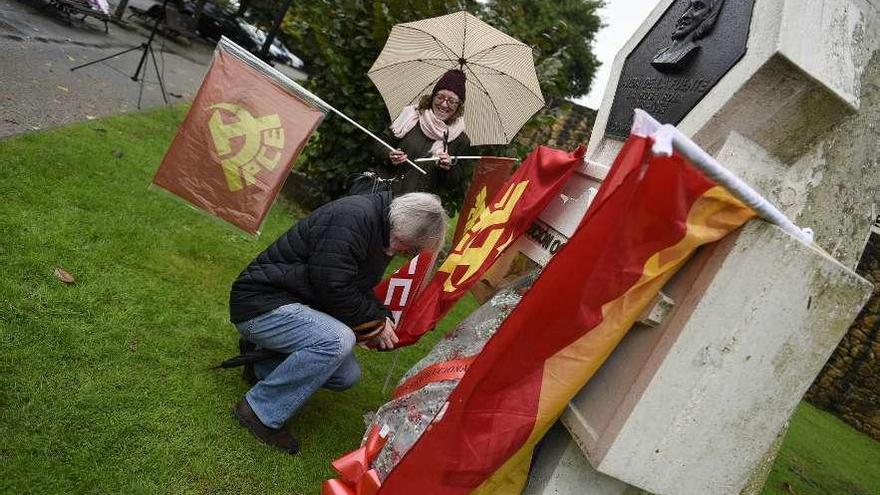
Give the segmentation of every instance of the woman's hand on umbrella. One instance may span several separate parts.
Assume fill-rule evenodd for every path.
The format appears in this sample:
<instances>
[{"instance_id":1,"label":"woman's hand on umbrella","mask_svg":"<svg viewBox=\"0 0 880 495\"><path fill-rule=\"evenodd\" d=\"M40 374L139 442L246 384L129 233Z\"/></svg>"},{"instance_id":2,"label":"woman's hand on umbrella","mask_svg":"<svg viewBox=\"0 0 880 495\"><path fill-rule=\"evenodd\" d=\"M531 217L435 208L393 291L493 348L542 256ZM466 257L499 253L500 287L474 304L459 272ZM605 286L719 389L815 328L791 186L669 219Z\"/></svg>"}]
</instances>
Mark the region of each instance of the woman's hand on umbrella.
<instances>
[{"instance_id":1,"label":"woman's hand on umbrella","mask_svg":"<svg viewBox=\"0 0 880 495\"><path fill-rule=\"evenodd\" d=\"M405 152L399 149L395 149L389 153L389 158L393 165L398 165L405 162L408 158Z\"/></svg>"},{"instance_id":2,"label":"woman's hand on umbrella","mask_svg":"<svg viewBox=\"0 0 880 495\"><path fill-rule=\"evenodd\" d=\"M438 160L438 165L441 169L446 170L450 170L452 163L451 158L449 154L445 152L439 152L437 156Z\"/></svg>"}]
</instances>

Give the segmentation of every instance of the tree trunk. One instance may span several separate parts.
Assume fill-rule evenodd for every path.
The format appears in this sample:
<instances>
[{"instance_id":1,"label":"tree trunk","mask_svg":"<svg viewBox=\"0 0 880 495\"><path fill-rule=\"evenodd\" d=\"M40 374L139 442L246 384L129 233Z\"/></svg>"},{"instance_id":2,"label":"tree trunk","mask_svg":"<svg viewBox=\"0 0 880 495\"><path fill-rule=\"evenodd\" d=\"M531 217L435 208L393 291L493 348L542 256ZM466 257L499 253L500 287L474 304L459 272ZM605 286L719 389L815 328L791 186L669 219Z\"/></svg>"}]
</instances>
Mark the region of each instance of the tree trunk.
<instances>
[{"instance_id":1,"label":"tree trunk","mask_svg":"<svg viewBox=\"0 0 880 495\"><path fill-rule=\"evenodd\" d=\"M281 9L280 8L276 14L273 26L267 35L263 45L260 51L259 57L263 60L268 62L272 59L269 55L269 49L273 42L282 23L284 16L291 6L292 0L284 0L284 3Z\"/></svg>"},{"instance_id":2,"label":"tree trunk","mask_svg":"<svg viewBox=\"0 0 880 495\"><path fill-rule=\"evenodd\" d=\"M120 0L117 7L113 14L113 18L117 20L121 20L125 12L129 0Z\"/></svg>"},{"instance_id":3,"label":"tree trunk","mask_svg":"<svg viewBox=\"0 0 880 495\"><path fill-rule=\"evenodd\" d=\"M237 17L243 16L248 8L250 7L251 3L252 0L240 0L239 7L235 15Z\"/></svg>"},{"instance_id":4,"label":"tree trunk","mask_svg":"<svg viewBox=\"0 0 880 495\"><path fill-rule=\"evenodd\" d=\"M195 21L195 24L198 25L198 22L202 14L204 6L206 2L206 0L198 0L193 17Z\"/></svg>"}]
</instances>

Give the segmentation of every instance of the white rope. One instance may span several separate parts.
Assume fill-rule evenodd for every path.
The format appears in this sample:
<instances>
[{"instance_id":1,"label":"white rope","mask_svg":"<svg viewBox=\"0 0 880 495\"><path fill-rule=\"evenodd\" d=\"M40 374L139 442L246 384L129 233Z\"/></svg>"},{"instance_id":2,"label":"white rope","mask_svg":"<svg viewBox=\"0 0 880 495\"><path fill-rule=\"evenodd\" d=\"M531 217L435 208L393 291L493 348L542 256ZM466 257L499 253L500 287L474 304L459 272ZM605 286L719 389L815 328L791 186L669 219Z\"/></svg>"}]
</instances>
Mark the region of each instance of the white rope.
<instances>
[{"instance_id":1,"label":"white rope","mask_svg":"<svg viewBox=\"0 0 880 495\"><path fill-rule=\"evenodd\" d=\"M393 359L390 367L389 368L385 378L382 390L383 397L387 393L390 383L392 377L395 369L397 365L400 352L393 352Z\"/></svg>"},{"instance_id":2,"label":"white rope","mask_svg":"<svg viewBox=\"0 0 880 495\"><path fill-rule=\"evenodd\" d=\"M751 187L708 154L695 143L673 126L668 124L662 125L642 109L636 109L632 133L637 136L651 137L654 142L652 151L655 155L671 156L673 149L678 152L703 173L717 184L725 188L738 199L758 213L760 217L778 226L792 235L808 243L812 243L814 239L813 230L806 228L802 229L793 223L788 217Z\"/></svg>"}]
</instances>

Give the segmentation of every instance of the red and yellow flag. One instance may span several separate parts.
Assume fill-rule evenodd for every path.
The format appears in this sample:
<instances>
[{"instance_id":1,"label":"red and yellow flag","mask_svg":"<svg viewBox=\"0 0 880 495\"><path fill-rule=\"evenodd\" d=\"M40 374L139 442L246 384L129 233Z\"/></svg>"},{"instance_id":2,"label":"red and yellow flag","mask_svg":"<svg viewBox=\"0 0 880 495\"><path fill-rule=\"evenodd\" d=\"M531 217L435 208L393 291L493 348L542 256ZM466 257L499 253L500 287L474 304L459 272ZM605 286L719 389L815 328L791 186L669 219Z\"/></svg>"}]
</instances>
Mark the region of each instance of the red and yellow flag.
<instances>
[{"instance_id":1,"label":"red and yellow flag","mask_svg":"<svg viewBox=\"0 0 880 495\"><path fill-rule=\"evenodd\" d=\"M482 212L503 186L512 173L516 159L503 157L483 156L479 161L473 172L470 185L459 213L459 218L453 238L452 245L456 246L467 229L474 225Z\"/></svg>"},{"instance_id":2,"label":"red and yellow flag","mask_svg":"<svg viewBox=\"0 0 880 495\"><path fill-rule=\"evenodd\" d=\"M395 323L399 325L407 314L412 302L425 287L428 275L436 259L436 254L426 250L422 251L374 288L374 293L378 300L391 311Z\"/></svg>"},{"instance_id":3,"label":"red and yellow flag","mask_svg":"<svg viewBox=\"0 0 880 495\"><path fill-rule=\"evenodd\" d=\"M406 318L396 331L400 341L397 346L409 345L416 342L423 334L432 328L455 303L491 266L508 245L518 238L554 197L583 159L585 150L580 146L573 154L540 146L524 160L522 165L492 199L473 224L464 233L428 285L415 301Z\"/></svg>"},{"instance_id":4,"label":"red and yellow flag","mask_svg":"<svg viewBox=\"0 0 880 495\"><path fill-rule=\"evenodd\" d=\"M326 114L281 86L272 78L225 50L219 49L187 115L153 179L154 184L196 206L250 233L258 232L292 165L311 134Z\"/></svg>"},{"instance_id":5,"label":"red and yellow flag","mask_svg":"<svg viewBox=\"0 0 880 495\"><path fill-rule=\"evenodd\" d=\"M383 495L399 495L428 492L434 495L520 493L526 481L533 449L568 403L607 358L657 292L700 245L717 241L756 214L679 157L653 157L650 138L631 136L621 151L581 225L567 245L553 258L537 281L471 364L449 399L445 414L433 424L391 472L378 492Z\"/></svg>"}]
</instances>

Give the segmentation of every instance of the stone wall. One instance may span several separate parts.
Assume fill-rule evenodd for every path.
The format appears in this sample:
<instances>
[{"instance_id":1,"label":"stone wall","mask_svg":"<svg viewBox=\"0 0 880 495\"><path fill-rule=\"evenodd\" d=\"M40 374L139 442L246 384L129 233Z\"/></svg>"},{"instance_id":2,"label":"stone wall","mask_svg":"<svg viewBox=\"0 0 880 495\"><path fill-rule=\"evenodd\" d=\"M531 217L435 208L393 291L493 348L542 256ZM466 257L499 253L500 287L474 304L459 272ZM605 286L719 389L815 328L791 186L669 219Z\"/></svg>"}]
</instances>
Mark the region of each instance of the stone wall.
<instances>
[{"instance_id":1,"label":"stone wall","mask_svg":"<svg viewBox=\"0 0 880 495\"><path fill-rule=\"evenodd\" d=\"M857 269L857 273L875 285L875 291L805 397L815 405L835 414L851 425L875 439L880 440L880 235L875 227Z\"/></svg>"},{"instance_id":2,"label":"stone wall","mask_svg":"<svg viewBox=\"0 0 880 495\"><path fill-rule=\"evenodd\" d=\"M551 116L553 119L551 125L525 129L516 138L517 142L530 148L543 145L566 150L573 150L578 144L586 144L590 139L590 135L596 116L596 110L568 101L548 101L546 107L539 112L536 118Z\"/></svg>"}]
</instances>

